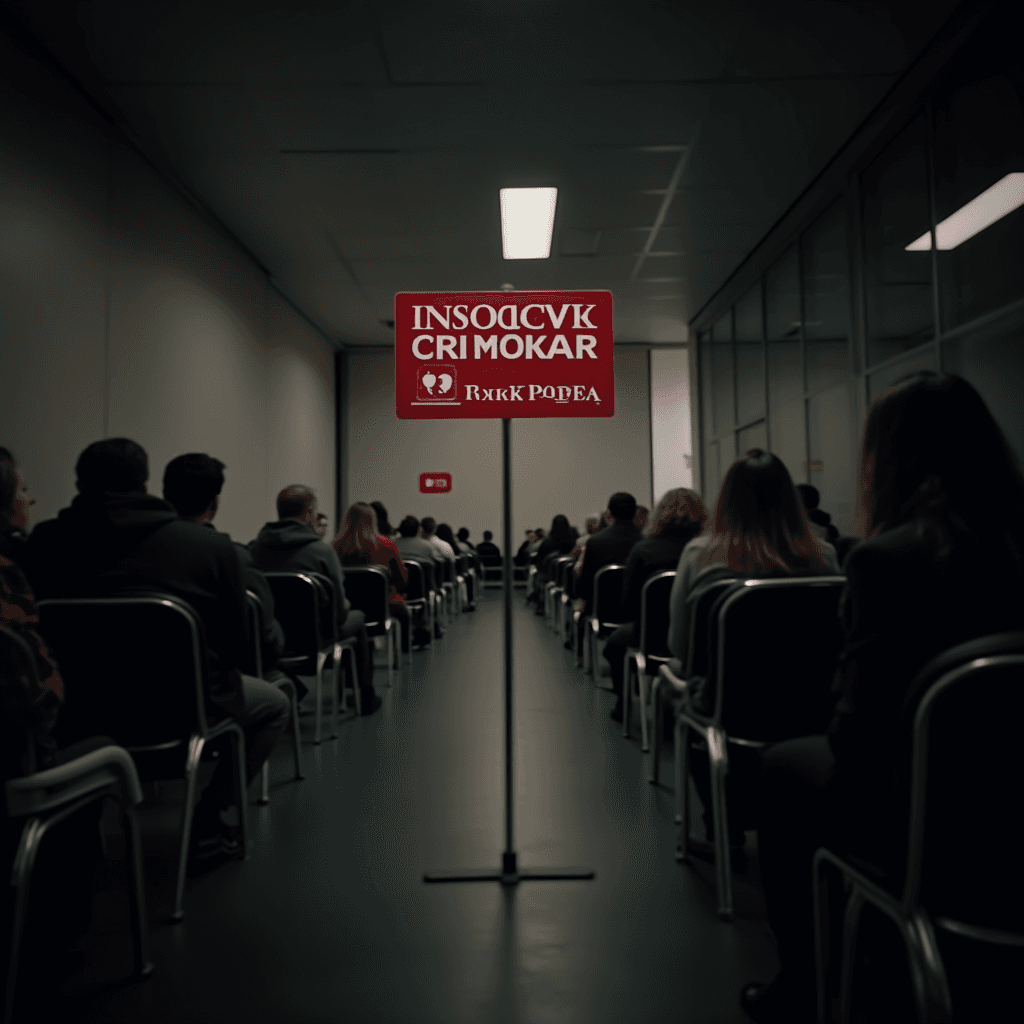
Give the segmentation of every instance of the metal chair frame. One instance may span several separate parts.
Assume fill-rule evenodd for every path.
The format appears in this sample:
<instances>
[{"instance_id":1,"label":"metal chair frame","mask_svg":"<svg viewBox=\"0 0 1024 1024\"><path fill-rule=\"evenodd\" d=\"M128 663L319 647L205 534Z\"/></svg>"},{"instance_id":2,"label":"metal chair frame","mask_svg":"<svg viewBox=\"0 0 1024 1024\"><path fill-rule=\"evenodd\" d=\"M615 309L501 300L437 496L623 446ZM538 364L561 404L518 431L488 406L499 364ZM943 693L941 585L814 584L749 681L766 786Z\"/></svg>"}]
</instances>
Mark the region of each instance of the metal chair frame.
<instances>
[{"instance_id":1,"label":"metal chair frame","mask_svg":"<svg viewBox=\"0 0 1024 1024\"><path fill-rule=\"evenodd\" d=\"M551 567L551 579L545 584L544 595L544 607L545 615L549 620L552 629L557 632L559 628L555 615L556 607L556 601L561 595L563 589L560 578L562 566L567 562L573 561L570 555L563 555L553 561Z\"/></svg>"},{"instance_id":2,"label":"metal chair frame","mask_svg":"<svg viewBox=\"0 0 1024 1024\"><path fill-rule=\"evenodd\" d=\"M845 885L852 887L844 912L840 1007L840 1021L848 1024L851 1013L855 945L863 907L870 904L893 922L903 941L910 970L913 994L919 1021L926 1024L954 1021L954 1011L947 975L936 937L936 929L990 945L1024 948L1024 930L1007 932L941 917L932 918L921 900L925 846L925 825L931 716L937 700L949 689L990 668L1017 667L1024 676L1024 652L977 657L966 653L964 661L942 673L928 688L914 714L912 736L910 812L906 871L902 895L899 899L824 846L816 851L813 861L815 951L819 1022L826 1022L827 996L824 983L824 907L821 890L821 868L827 864L841 872Z\"/></svg>"},{"instance_id":3,"label":"metal chair frame","mask_svg":"<svg viewBox=\"0 0 1024 1024\"><path fill-rule=\"evenodd\" d=\"M12 1019L21 947L26 922L33 869L41 843L48 830L91 803L108 799L115 799L121 808L123 829L127 840L128 892L136 977L149 977L154 967L150 959L140 827L135 808L144 798L134 763L126 750L114 745L108 745L54 768L36 771L35 740L26 735L29 757L29 775L5 782L7 813L12 818L25 818L9 879L16 892L10 955L8 963L4 1024L10 1024ZM13 649L18 670L38 684L35 661L24 638L6 627L0 625L0 638Z\"/></svg>"},{"instance_id":4,"label":"metal chair frame","mask_svg":"<svg viewBox=\"0 0 1024 1024\"><path fill-rule=\"evenodd\" d=\"M436 595L434 589L428 589L426 585L426 579L422 564L418 560L410 559L403 559L407 569L413 567L419 575L420 586L419 590L423 597L414 599L406 598L406 606L411 611L422 608L426 612L427 626L430 633L429 646L433 646L434 639L435 607ZM410 636L410 664L412 660L412 644ZM412 618L410 614L410 627L412 627Z\"/></svg>"},{"instance_id":5,"label":"metal chair frame","mask_svg":"<svg viewBox=\"0 0 1024 1024\"><path fill-rule=\"evenodd\" d=\"M649 749L647 713L647 687L649 678L657 678L657 668L671 660L671 655L657 655L649 653L647 613L650 589L658 580L675 580L676 570L658 572L646 580L641 590L640 643L638 648L628 647L624 656L623 679L623 737L628 738L630 734L630 707L632 687L632 670L634 666L638 675L640 694L640 709L642 736L642 751L646 753ZM653 664L655 671L649 671Z\"/></svg>"},{"instance_id":6,"label":"metal chair frame","mask_svg":"<svg viewBox=\"0 0 1024 1024\"><path fill-rule=\"evenodd\" d=\"M613 563L602 567L596 571L593 582L592 601L593 611L588 620L587 637L589 642L585 654L590 653L590 671L596 682L599 678L599 664L601 633L605 630L612 630L625 623L601 621L598 597L599 593L599 579L603 574L613 571L618 571L624 573L625 565L617 563ZM585 657L584 669L587 670Z\"/></svg>"},{"instance_id":7,"label":"metal chair frame","mask_svg":"<svg viewBox=\"0 0 1024 1024\"><path fill-rule=\"evenodd\" d=\"M572 607L573 596L571 592L575 560L570 555L568 561L561 566L559 578L559 596L557 612L558 626L558 631L561 639L565 640L567 629L567 618Z\"/></svg>"},{"instance_id":8,"label":"metal chair frame","mask_svg":"<svg viewBox=\"0 0 1024 1024\"><path fill-rule=\"evenodd\" d=\"M236 805L239 817L241 858L248 858L248 826L245 739L241 726L228 716L213 724L207 721L205 702L207 668L202 643L199 616L189 604L172 595L140 595L128 597L48 599L37 602L37 608L44 621L48 609L73 608L105 608L113 610L124 606L145 604L161 606L186 619L192 640L193 683L195 700L195 725L190 736L148 745L120 744L131 754L163 753L187 744L184 778L185 784L185 800L182 809L179 858L172 921L181 921L184 916L183 902L193 814L196 805L198 768L203 750L209 742L227 734L231 742ZM51 643L57 647L53 627L46 627ZM116 642L109 645L108 656L119 649Z\"/></svg>"},{"instance_id":9,"label":"metal chair frame","mask_svg":"<svg viewBox=\"0 0 1024 1024\"><path fill-rule=\"evenodd\" d=\"M298 711L296 686L292 680L287 678L276 685L287 692L289 699L296 781L304 779L301 756L301 737ZM248 609L252 618L252 625L254 640L254 659L256 678L264 680L262 657L261 628L264 611L259 595L247 589ZM265 805L269 802L269 759L263 763L261 771L261 794L259 802Z\"/></svg>"},{"instance_id":10,"label":"metal chair frame","mask_svg":"<svg viewBox=\"0 0 1024 1024\"><path fill-rule=\"evenodd\" d=\"M367 616L366 629L369 636L384 636L387 644L388 686L392 687L396 653L401 654L400 640L395 644L395 633L400 633L401 627L397 619L392 619L390 615L389 595L390 591L390 576L382 567L370 565L353 567L346 569L346 576L362 574L375 574L383 580L383 604L382 615L378 610L379 618L370 621L370 616L364 611Z\"/></svg>"}]
</instances>

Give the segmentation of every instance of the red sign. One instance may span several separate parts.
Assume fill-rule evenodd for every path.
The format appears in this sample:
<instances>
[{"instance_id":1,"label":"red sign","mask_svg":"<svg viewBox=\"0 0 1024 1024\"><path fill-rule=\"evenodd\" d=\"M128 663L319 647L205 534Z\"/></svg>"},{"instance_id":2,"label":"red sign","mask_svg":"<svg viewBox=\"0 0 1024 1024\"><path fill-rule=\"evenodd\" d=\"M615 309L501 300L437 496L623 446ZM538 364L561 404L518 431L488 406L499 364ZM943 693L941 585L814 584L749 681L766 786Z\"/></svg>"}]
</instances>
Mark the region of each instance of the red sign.
<instances>
[{"instance_id":1,"label":"red sign","mask_svg":"<svg viewBox=\"0 0 1024 1024\"><path fill-rule=\"evenodd\" d=\"M398 293L395 302L396 413L399 419L586 417L614 416L613 296L607 291L551 292L494 292Z\"/></svg>"},{"instance_id":2,"label":"red sign","mask_svg":"<svg viewBox=\"0 0 1024 1024\"><path fill-rule=\"evenodd\" d=\"M443 493L450 492L452 487L452 478L450 473L421 473L419 477L419 488L421 493Z\"/></svg>"}]
</instances>

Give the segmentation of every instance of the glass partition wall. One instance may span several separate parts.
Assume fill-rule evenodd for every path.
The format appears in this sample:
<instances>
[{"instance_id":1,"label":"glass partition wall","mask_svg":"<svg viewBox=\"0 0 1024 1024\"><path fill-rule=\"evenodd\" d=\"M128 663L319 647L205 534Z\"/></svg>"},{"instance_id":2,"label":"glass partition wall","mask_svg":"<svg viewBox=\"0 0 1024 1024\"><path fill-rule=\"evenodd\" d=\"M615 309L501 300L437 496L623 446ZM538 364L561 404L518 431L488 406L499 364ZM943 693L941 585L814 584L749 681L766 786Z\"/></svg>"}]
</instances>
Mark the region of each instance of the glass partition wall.
<instances>
[{"instance_id":1,"label":"glass partition wall","mask_svg":"<svg viewBox=\"0 0 1024 1024\"><path fill-rule=\"evenodd\" d=\"M783 460L796 483L811 483L841 533L852 528L858 447L866 409L885 386L920 368L960 373L978 389L1024 462L1024 280L1024 66L1010 28L995 14L975 29L959 52L939 71L914 107L873 143L795 237L764 240L779 254L752 286L737 279L735 296L721 292L729 311L696 321L701 483L709 507L716 503L722 479L736 457L755 447L771 450Z\"/></svg>"}]
</instances>

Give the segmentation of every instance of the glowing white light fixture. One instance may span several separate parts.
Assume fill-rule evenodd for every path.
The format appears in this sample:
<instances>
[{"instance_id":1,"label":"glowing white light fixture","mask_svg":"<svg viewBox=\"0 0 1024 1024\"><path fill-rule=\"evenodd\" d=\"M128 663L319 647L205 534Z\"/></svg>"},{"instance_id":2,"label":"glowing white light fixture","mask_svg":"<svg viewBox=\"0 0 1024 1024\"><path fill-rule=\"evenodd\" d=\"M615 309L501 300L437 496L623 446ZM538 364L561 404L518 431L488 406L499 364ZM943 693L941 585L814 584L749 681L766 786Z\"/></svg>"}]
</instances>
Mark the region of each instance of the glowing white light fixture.
<instances>
[{"instance_id":1,"label":"glowing white light fixture","mask_svg":"<svg viewBox=\"0 0 1024 1024\"><path fill-rule=\"evenodd\" d=\"M953 249L1024 204L1024 172L1015 172L1008 174L941 222L936 227L936 248L944 251ZM930 231L905 247L905 251L929 251L931 247Z\"/></svg>"},{"instance_id":2,"label":"glowing white light fixture","mask_svg":"<svg viewBox=\"0 0 1024 1024\"><path fill-rule=\"evenodd\" d=\"M500 190L503 250L504 259L542 259L550 256L557 191L555 187L536 187L532 188L504 188Z\"/></svg>"}]
</instances>

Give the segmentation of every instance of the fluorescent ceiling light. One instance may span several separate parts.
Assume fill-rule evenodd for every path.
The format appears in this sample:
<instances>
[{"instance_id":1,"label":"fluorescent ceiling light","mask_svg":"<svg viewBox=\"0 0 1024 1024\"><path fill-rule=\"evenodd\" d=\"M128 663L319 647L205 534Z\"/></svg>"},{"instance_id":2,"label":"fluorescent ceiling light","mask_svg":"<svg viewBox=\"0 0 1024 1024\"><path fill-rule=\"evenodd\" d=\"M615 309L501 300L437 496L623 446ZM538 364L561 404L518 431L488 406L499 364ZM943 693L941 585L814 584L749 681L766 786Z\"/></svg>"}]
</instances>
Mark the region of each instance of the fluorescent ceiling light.
<instances>
[{"instance_id":1,"label":"fluorescent ceiling light","mask_svg":"<svg viewBox=\"0 0 1024 1024\"><path fill-rule=\"evenodd\" d=\"M936 248L944 251L953 249L1024 204L1024 172L1013 172L1005 176L989 188L938 224L936 228ZM905 247L905 251L931 251L930 231Z\"/></svg>"},{"instance_id":2,"label":"fluorescent ceiling light","mask_svg":"<svg viewBox=\"0 0 1024 1024\"><path fill-rule=\"evenodd\" d=\"M534 188L504 188L500 190L503 249L504 259L541 259L550 257L557 188L538 187Z\"/></svg>"}]
</instances>

